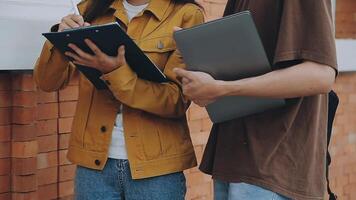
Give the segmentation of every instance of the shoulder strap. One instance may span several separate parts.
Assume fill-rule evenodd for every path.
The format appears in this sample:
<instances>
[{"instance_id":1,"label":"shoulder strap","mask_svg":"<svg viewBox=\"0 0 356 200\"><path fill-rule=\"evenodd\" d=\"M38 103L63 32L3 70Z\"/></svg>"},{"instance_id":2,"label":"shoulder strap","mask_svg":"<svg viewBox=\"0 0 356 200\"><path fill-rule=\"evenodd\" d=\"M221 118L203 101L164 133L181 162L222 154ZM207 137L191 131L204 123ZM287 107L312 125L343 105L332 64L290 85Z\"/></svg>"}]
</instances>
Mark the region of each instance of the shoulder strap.
<instances>
[{"instance_id":1,"label":"shoulder strap","mask_svg":"<svg viewBox=\"0 0 356 200\"><path fill-rule=\"evenodd\" d=\"M339 104L339 99L337 95L334 91L331 91L329 94L328 114L328 118L327 137L327 157L326 170L327 188L329 196L329 200L336 200L337 198L337 196L332 192L330 188L329 177L329 167L331 163L331 158L329 150L329 146L331 138L332 132L332 128L336 112L337 108Z\"/></svg>"}]
</instances>

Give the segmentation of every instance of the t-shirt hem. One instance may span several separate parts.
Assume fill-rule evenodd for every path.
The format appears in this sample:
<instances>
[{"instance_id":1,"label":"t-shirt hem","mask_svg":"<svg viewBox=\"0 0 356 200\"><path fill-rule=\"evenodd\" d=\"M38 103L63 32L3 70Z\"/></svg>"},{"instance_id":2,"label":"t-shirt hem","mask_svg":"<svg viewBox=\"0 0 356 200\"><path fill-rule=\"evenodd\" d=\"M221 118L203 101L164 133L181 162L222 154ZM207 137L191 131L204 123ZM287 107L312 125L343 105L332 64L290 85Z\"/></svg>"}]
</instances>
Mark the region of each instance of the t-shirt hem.
<instances>
[{"instance_id":1,"label":"t-shirt hem","mask_svg":"<svg viewBox=\"0 0 356 200\"><path fill-rule=\"evenodd\" d=\"M303 194L299 192L293 191L286 188L277 184L274 184L262 179L257 178L253 177L243 176L239 176L232 178L226 178L228 177L220 174L214 174L212 175L213 179L216 179L224 181L236 183L237 182L243 182L249 184L255 185L269 190L277 193L281 195L285 196L294 200L322 200L325 198L321 197L315 197Z\"/></svg>"}]
</instances>

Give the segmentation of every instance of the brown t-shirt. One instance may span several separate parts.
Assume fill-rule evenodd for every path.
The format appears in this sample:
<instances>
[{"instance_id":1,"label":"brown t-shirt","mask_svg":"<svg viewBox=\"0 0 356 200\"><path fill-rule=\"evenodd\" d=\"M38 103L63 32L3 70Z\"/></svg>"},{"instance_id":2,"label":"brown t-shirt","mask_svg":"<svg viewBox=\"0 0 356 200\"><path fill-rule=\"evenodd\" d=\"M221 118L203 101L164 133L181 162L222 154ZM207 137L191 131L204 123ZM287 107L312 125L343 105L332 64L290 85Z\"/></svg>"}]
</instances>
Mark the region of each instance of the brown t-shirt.
<instances>
[{"instance_id":1,"label":"brown t-shirt","mask_svg":"<svg viewBox=\"0 0 356 200\"><path fill-rule=\"evenodd\" d=\"M260 186L294 199L323 199L325 188L325 179L327 112L327 94L292 99L288 99L285 107L246 117L214 125L207 145L200 169L208 174L212 174L213 178L231 182L244 182ZM306 60L325 64L337 69L336 54L330 0L229 0L224 14L227 15L250 9L266 50L269 59L275 70L294 65Z\"/></svg>"}]
</instances>

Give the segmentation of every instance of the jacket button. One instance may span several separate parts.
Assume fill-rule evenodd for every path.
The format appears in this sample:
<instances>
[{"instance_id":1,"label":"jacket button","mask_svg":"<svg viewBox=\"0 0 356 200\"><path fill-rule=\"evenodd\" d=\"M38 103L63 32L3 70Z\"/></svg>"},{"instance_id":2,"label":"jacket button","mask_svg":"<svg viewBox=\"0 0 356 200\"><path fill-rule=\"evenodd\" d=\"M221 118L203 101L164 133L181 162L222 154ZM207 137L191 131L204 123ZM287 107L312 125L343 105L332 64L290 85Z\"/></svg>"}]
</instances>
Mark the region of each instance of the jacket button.
<instances>
[{"instance_id":1,"label":"jacket button","mask_svg":"<svg viewBox=\"0 0 356 200\"><path fill-rule=\"evenodd\" d=\"M101 163L100 160L95 160L95 165L100 166Z\"/></svg>"},{"instance_id":2,"label":"jacket button","mask_svg":"<svg viewBox=\"0 0 356 200\"><path fill-rule=\"evenodd\" d=\"M107 131L105 130L107 130L105 126L102 126L100 129L102 133L103 131L103 133Z\"/></svg>"},{"instance_id":3,"label":"jacket button","mask_svg":"<svg viewBox=\"0 0 356 200\"><path fill-rule=\"evenodd\" d=\"M164 48L164 45L162 41L159 41L158 45L157 43L157 48L161 50Z\"/></svg>"}]
</instances>

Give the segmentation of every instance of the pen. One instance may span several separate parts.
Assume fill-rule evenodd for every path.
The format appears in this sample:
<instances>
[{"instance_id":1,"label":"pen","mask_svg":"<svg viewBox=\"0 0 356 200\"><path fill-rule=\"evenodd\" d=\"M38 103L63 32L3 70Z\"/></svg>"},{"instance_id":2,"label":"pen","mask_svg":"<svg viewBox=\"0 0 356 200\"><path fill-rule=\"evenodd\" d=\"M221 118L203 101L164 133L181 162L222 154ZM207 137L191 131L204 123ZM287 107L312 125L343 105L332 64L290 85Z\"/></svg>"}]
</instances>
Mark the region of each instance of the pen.
<instances>
[{"instance_id":1,"label":"pen","mask_svg":"<svg viewBox=\"0 0 356 200\"><path fill-rule=\"evenodd\" d=\"M80 15L80 13L75 2L74 1L76 0L71 0L72 6L74 10L74 14L79 15Z\"/></svg>"}]
</instances>

